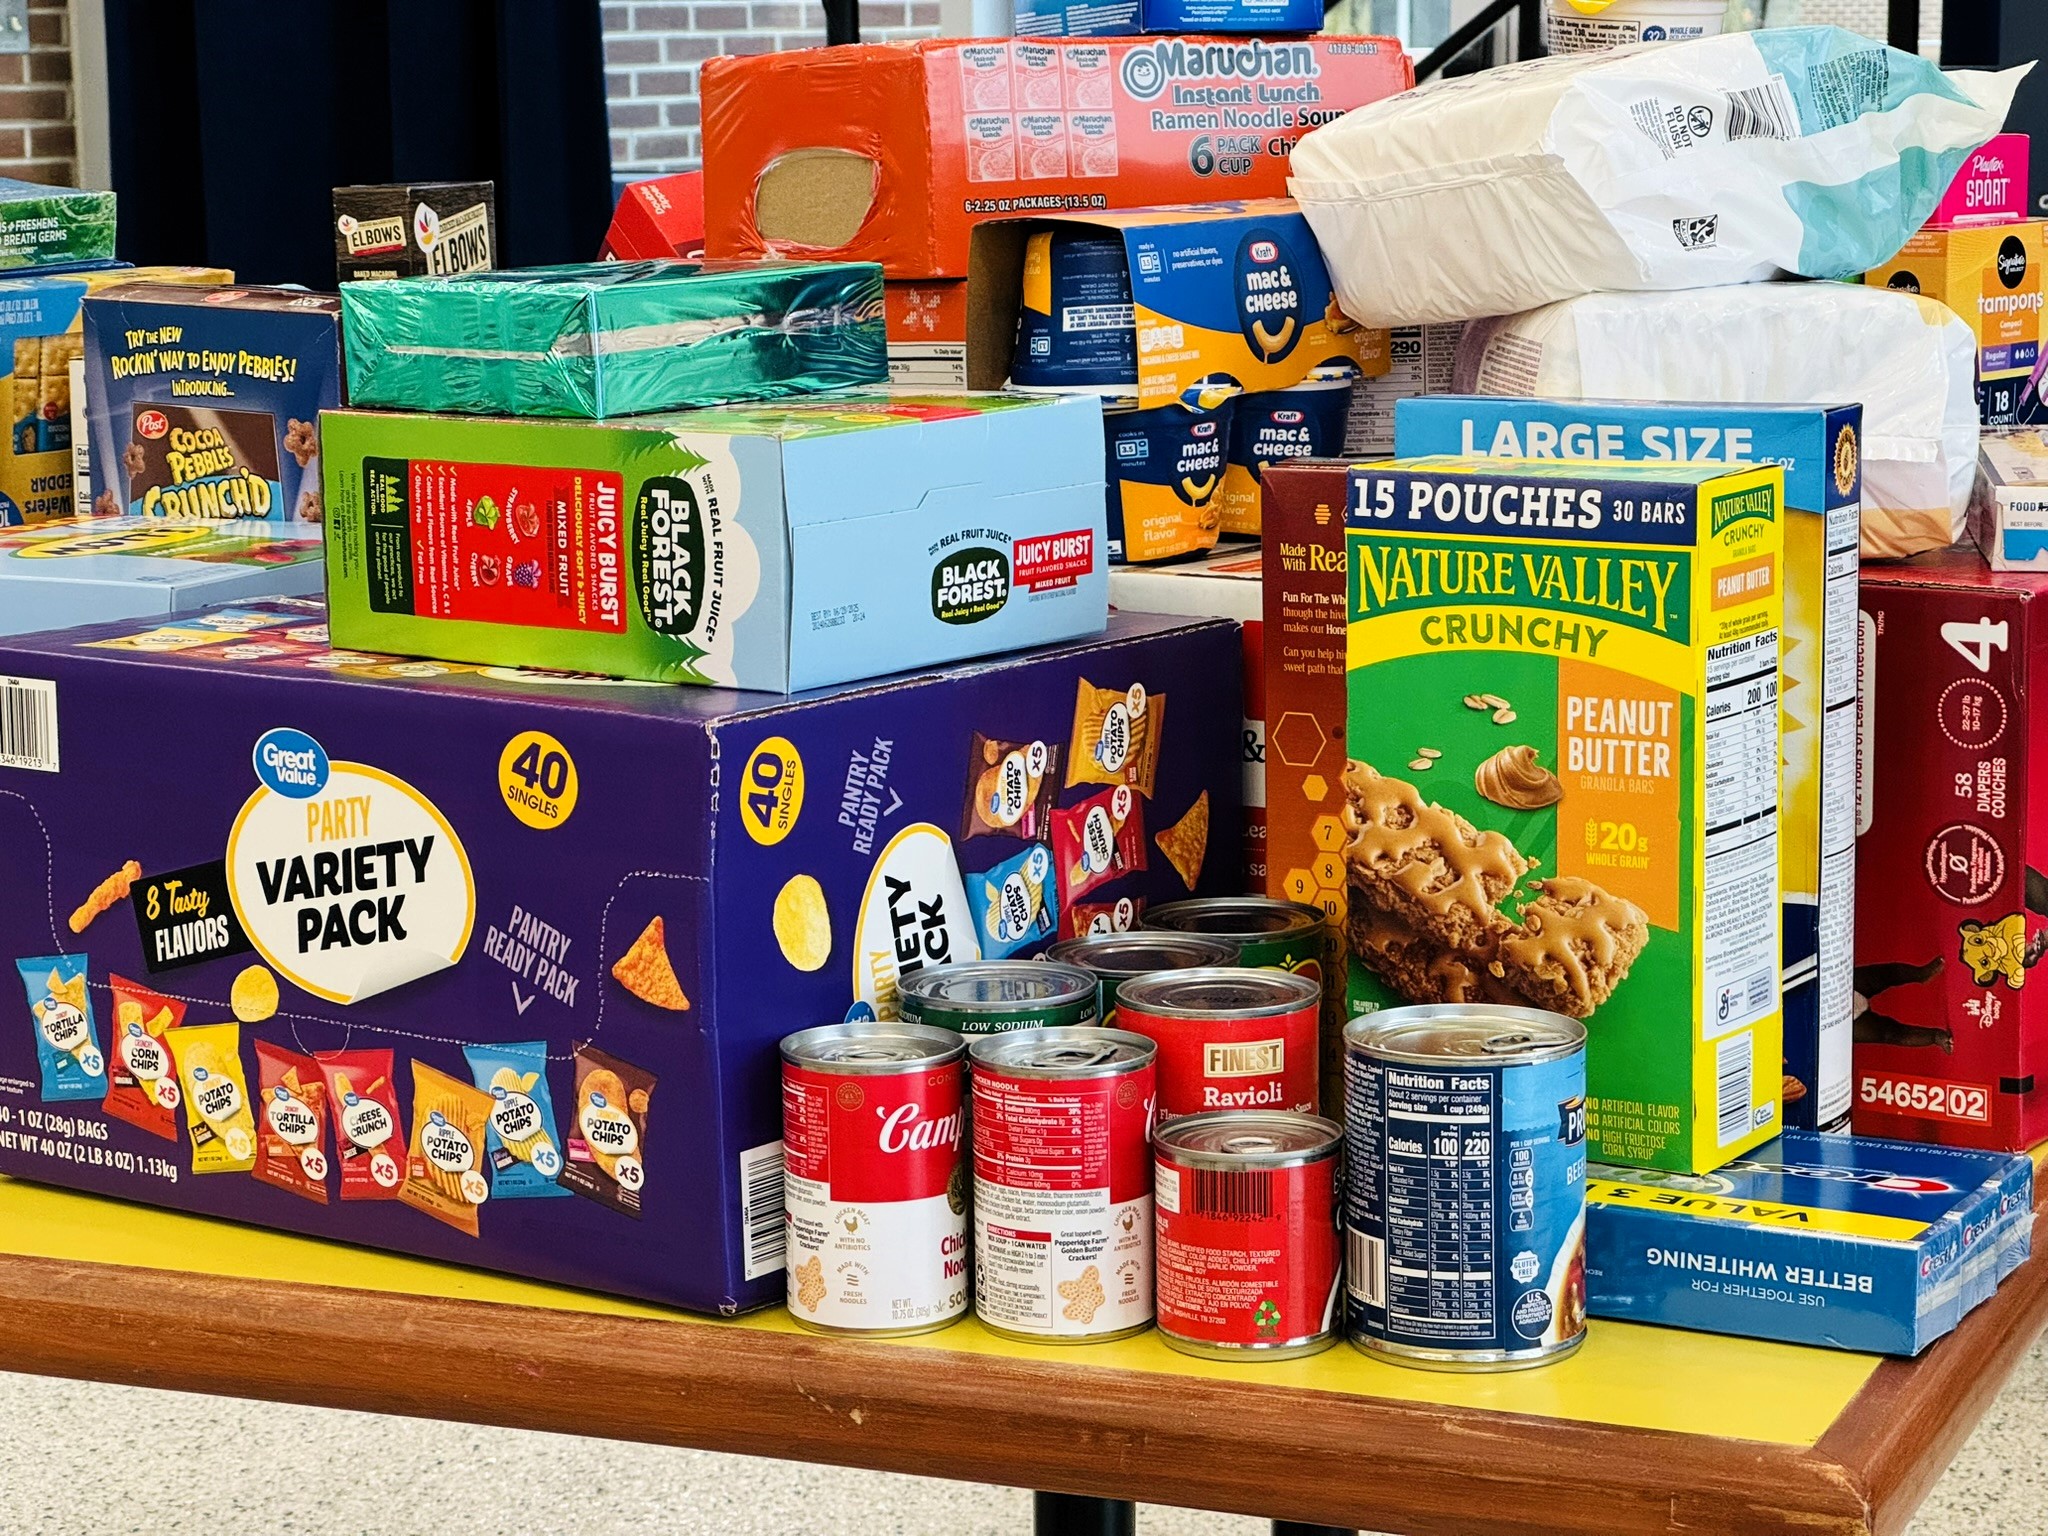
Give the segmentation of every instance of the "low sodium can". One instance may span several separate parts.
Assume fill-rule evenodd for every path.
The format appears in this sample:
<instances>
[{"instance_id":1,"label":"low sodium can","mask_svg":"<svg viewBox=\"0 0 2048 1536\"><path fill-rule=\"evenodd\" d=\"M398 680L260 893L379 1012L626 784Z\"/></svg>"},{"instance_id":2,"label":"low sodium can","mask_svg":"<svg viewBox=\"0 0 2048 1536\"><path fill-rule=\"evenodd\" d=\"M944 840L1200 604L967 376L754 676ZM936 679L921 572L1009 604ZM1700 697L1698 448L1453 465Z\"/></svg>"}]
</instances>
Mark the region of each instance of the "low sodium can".
<instances>
[{"instance_id":1,"label":"low sodium can","mask_svg":"<svg viewBox=\"0 0 2048 1536\"><path fill-rule=\"evenodd\" d=\"M947 964L923 968L902 981L898 1005L904 1019L969 1035L995 1034L1012 1030L1095 1025L1098 1021L1099 991L1094 974L1075 966L1034 960L1011 959Z\"/></svg>"},{"instance_id":2,"label":"low sodium can","mask_svg":"<svg viewBox=\"0 0 2048 1536\"><path fill-rule=\"evenodd\" d=\"M1237 947L1228 941L1197 936L1139 930L1086 935L1056 943L1045 952L1047 960L1074 965L1092 972L1099 981L1101 1021L1104 1026L1115 1026L1120 987L1126 982L1152 973L1235 966Z\"/></svg>"}]
</instances>

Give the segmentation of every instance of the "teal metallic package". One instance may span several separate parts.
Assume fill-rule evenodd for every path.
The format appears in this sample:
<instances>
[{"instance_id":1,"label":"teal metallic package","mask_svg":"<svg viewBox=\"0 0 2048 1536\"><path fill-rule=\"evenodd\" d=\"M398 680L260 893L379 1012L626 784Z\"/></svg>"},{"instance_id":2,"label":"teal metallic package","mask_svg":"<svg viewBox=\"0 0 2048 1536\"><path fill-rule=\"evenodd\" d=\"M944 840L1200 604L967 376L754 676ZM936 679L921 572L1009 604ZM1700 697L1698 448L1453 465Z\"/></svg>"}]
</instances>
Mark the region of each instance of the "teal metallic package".
<instances>
[{"instance_id":1,"label":"teal metallic package","mask_svg":"<svg viewBox=\"0 0 2048 1536\"><path fill-rule=\"evenodd\" d=\"M498 1200L572 1195L572 1191L557 1182L564 1164L547 1077L546 1041L527 1042L464 1045L463 1052L476 1086L492 1096L493 1105L487 1124L487 1155L491 1197Z\"/></svg>"},{"instance_id":2,"label":"teal metallic package","mask_svg":"<svg viewBox=\"0 0 2048 1536\"><path fill-rule=\"evenodd\" d=\"M605 417L782 397L887 381L882 276L876 264L648 261L589 264L343 285L342 298L349 396L356 406L519 416Z\"/></svg>"},{"instance_id":3,"label":"teal metallic package","mask_svg":"<svg viewBox=\"0 0 2048 1536\"><path fill-rule=\"evenodd\" d=\"M1861 1351L1914 1356L1985 1300L2031 1251L2034 1169L2029 1157L1789 1130L1776 1140L1706 1176L1594 1166L1589 1170L1587 1218L1588 1307L1595 1316Z\"/></svg>"},{"instance_id":4,"label":"teal metallic package","mask_svg":"<svg viewBox=\"0 0 2048 1536\"><path fill-rule=\"evenodd\" d=\"M0 269L44 268L113 262L115 254L115 193L48 185L0 177Z\"/></svg>"}]
</instances>

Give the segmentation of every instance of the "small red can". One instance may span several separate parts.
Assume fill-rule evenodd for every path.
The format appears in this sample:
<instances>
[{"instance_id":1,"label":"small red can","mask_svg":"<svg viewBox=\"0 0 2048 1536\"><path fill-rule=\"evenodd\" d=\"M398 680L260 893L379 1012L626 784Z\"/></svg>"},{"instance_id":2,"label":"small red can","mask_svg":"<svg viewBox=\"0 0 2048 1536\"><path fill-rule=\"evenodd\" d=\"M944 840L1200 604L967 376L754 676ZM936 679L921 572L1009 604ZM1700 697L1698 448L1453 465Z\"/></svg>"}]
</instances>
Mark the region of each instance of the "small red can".
<instances>
[{"instance_id":1,"label":"small red can","mask_svg":"<svg viewBox=\"0 0 2048 1536\"><path fill-rule=\"evenodd\" d=\"M1117 991L1118 1025L1158 1044L1159 1118L1234 1111L1314 1112L1318 1106L1320 985L1310 977L1277 970L1206 968L1154 974L1124 982Z\"/></svg>"},{"instance_id":2,"label":"small red can","mask_svg":"<svg viewBox=\"0 0 2048 1536\"><path fill-rule=\"evenodd\" d=\"M1154 1271L1150 1137L1154 1111L1154 1046L1149 1039L1123 1031L1088 1027L1048 1027L975 1037L971 1040L976 1314L995 1333L1042 1343L1095 1342L1136 1332L1152 1324Z\"/></svg>"},{"instance_id":3,"label":"small red can","mask_svg":"<svg viewBox=\"0 0 2048 1536\"><path fill-rule=\"evenodd\" d=\"M1154 1139L1158 1328L1168 1344L1186 1353L1221 1359L1279 1359L1315 1353L1332 1345L1338 1336L1341 1254L1337 1227L1340 1126L1311 1114L1232 1112L1187 1117L1159 1127Z\"/></svg>"}]
</instances>

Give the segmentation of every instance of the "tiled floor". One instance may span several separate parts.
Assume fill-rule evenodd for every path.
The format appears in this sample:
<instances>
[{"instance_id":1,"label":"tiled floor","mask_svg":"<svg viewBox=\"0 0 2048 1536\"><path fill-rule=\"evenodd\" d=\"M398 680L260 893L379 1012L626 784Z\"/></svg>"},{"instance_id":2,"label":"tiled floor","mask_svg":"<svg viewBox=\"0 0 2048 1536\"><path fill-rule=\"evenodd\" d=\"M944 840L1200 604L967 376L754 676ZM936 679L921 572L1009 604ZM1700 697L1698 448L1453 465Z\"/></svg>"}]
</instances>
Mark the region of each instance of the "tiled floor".
<instances>
[{"instance_id":1,"label":"tiled floor","mask_svg":"<svg viewBox=\"0 0 2048 1536\"><path fill-rule=\"evenodd\" d=\"M1029 1495L1009 1490L545 1435L0 1375L0 1533L17 1536L555 1536L1029 1536ZM1909 1536L2040 1536L2048 1517L2048 1343L2035 1348L1927 1503ZM1139 1536L1263 1536L1262 1522L1179 1510L1146 1508Z\"/></svg>"}]
</instances>

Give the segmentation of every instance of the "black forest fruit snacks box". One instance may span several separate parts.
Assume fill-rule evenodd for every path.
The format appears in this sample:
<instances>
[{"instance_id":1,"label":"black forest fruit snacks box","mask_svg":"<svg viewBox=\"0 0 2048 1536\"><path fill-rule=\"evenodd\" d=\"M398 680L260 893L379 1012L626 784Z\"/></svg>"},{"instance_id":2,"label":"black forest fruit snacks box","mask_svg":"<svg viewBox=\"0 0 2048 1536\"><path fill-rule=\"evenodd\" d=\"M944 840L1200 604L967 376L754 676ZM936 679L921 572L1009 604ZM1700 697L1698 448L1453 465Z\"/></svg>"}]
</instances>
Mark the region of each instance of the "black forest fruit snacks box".
<instances>
[{"instance_id":1,"label":"black forest fruit snacks box","mask_svg":"<svg viewBox=\"0 0 2048 1536\"><path fill-rule=\"evenodd\" d=\"M1239 639L1232 624L1126 617L1089 642L796 699L397 659L329 649L318 603L281 600L152 625L130 622L0 643L0 949L12 1001L0 1000L0 1172L155 1204L710 1311L762 1306L783 1297L779 1039L797 1024L895 1014L902 976L950 960L1037 954L1074 910L1236 889ZM177 804L134 790L138 730L179 722Z\"/></svg>"},{"instance_id":2,"label":"black forest fruit snacks box","mask_svg":"<svg viewBox=\"0 0 2048 1536\"><path fill-rule=\"evenodd\" d=\"M131 283L88 298L83 305L92 507L97 515L132 515L194 521L259 518L275 523L317 523L322 521L319 414L343 403L338 300L333 296L275 287L230 287L203 292L157 283Z\"/></svg>"}]
</instances>

